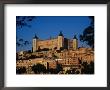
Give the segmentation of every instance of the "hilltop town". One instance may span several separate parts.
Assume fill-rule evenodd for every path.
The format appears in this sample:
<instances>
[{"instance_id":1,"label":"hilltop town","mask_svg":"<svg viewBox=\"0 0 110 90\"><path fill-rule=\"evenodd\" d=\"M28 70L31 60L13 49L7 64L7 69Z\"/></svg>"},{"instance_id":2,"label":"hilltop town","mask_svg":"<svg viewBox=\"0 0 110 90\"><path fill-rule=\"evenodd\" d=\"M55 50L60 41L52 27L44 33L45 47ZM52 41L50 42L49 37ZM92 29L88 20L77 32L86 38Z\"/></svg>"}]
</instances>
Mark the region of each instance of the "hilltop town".
<instances>
[{"instance_id":1,"label":"hilltop town","mask_svg":"<svg viewBox=\"0 0 110 90\"><path fill-rule=\"evenodd\" d=\"M32 42L32 50L30 51L21 51L16 53L16 73L19 74L94 74L94 49L89 47L79 47L78 39L76 35L74 35L72 39L65 38L62 32L60 32L56 38L52 38L44 40L42 40L36 35L33 37Z\"/></svg>"}]
</instances>

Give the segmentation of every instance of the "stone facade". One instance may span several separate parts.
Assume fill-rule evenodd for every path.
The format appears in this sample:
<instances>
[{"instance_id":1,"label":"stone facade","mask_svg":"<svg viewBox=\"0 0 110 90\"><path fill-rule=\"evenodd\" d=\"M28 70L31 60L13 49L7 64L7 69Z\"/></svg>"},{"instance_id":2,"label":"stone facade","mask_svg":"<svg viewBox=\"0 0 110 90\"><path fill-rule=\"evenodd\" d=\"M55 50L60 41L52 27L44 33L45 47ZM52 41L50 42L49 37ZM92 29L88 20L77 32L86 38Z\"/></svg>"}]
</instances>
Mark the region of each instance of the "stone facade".
<instances>
[{"instance_id":1,"label":"stone facade","mask_svg":"<svg viewBox=\"0 0 110 90\"><path fill-rule=\"evenodd\" d=\"M36 52L37 50L47 48L45 49L50 49L54 50L55 49L60 50L62 48L68 49L73 48L73 50L76 50L78 47L78 41L75 35L74 37L76 38L71 39L73 40L65 38L64 37L62 33L61 31L57 38L53 38L46 40L40 40L35 34L35 38L34 36L32 43L33 43L32 47L33 45L33 52Z\"/></svg>"},{"instance_id":2,"label":"stone facade","mask_svg":"<svg viewBox=\"0 0 110 90\"><path fill-rule=\"evenodd\" d=\"M70 50L72 49L68 50L64 50L60 52L51 51L43 52L45 51L39 52L35 52L31 54L37 56L43 55L42 56L42 58L38 58L23 60L17 60L16 65L18 67L24 67L28 68L33 66L34 65L39 64L37 63L43 64L46 68L46 69L50 68L49 69L53 68L51 69L56 69L57 65L60 64L61 64L64 70L68 69L69 68L79 68L80 65L79 60L81 60L83 62L87 62L89 64L91 61L94 62L94 50L93 52L92 48L87 48L81 47L83 48L79 48L76 50ZM53 58L52 54L56 55L58 57Z\"/></svg>"},{"instance_id":3,"label":"stone facade","mask_svg":"<svg viewBox=\"0 0 110 90\"><path fill-rule=\"evenodd\" d=\"M74 39L70 39L64 38L64 37L62 33L61 31L57 38L50 39L46 40L40 40L35 34L35 37L33 39L33 52L29 53L25 51L20 51L22 52L17 53L18 59L16 62L16 67L26 67L27 73L32 73L31 67L34 65L39 64L37 63L43 64L46 68L47 69L56 69L59 64L62 66L64 72L68 71L66 70L71 70L75 68L75 69L79 70L80 73L81 71L80 72L81 68L81 63L79 62L87 62L89 64L92 62L94 62L94 50L92 48L82 47L78 47L78 40L75 35L73 38ZM62 73L61 71L60 73Z\"/></svg>"}]
</instances>

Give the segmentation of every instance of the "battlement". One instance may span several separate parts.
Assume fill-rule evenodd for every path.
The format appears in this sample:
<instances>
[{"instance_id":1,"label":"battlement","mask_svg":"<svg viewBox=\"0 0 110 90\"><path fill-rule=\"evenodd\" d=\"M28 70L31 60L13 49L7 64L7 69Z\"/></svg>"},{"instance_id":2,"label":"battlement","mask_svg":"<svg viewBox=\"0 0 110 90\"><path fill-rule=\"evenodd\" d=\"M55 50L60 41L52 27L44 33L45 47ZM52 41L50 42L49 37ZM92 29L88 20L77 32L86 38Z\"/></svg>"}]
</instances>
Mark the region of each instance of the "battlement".
<instances>
[{"instance_id":1,"label":"battlement","mask_svg":"<svg viewBox=\"0 0 110 90\"><path fill-rule=\"evenodd\" d=\"M64 38L64 36L61 31L60 34L56 37L58 38L52 38L44 40L40 40L37 36L34 36L38 38L33 38L33 52L35 52L40 49L44 49L45 48L54 50L57 49L55 50L60 50L61 48L66 49L70 49L70 48L74 50L76 50L78 47L78 38L77 40L76 35L74 37L76 38L71 39Z\"/></svg>"}]
</instances>

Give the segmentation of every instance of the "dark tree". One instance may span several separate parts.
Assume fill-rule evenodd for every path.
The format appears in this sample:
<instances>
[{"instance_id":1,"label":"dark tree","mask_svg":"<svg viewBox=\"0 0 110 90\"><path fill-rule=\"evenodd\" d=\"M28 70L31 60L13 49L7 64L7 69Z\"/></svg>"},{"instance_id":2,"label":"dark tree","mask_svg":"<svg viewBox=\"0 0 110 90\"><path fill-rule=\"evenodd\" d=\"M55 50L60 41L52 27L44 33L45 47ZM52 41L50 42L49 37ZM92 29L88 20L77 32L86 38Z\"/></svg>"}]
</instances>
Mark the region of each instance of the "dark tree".
<instances>
[{"instance_id":1,"label":"dark tree","mask_svg":"<svg viewBox=\"0 0 110 90\"><path fill-rule=\"evenodd\" d=\"M53 52L52 55L53 59L58 59L58 55L57 57Z\"/></svg>"},{"instance_id":2,"label":"dark tree","mask_svg":"<svg viewBox=\"0 0 110 90\"><path fill-rule=\"evenodd\" d=\"M76 69L74 67L72 70L72 74L75 74L76 72L75 73Z\"/></svg>"},{"instance_id":3,"label":"dark tree","mask_svg":"<svg viewBox=\"0 0 110 90\"><path fill-rule=\"evenodd\" d=\"M71 74L71 70L67 70L66 73L67 74Z\"/></svg>"},{"instance_id":4,"label":"dark tree","mask_svg":"<svg viewBox=\"0 0 110 90\"><path fill-rule=\"evenodd\" d=\"M91 61L89 65L87 62L83 62L82 64L83 68L81 69L81 73L84 74L94 74L94 62Z\"/></svg>"},{"instance_id":5,"label":"dark tree","mask_svg":"<svg viewBox=\"0 0 110 90\"><path fill-rule=\"evenodd\" d=\"M64 51L64 47L60 47L61 52L63 49Z\"/></svg>"},{"instance_id":6,"label":"dark tree","mask_svg":"<svg viewBox=\"0 0 110 90\"><path fill-rule=\"evenodd\" d=\"M86 28L85 28L83 32L80 36L80 41L85 42L86 42L86 44L93 48L94 48L94 16L89 16L90 21L91 21L90 25Z\"/></svg>"},{"instance_id":7,"label":"dark tree","mask_svg":"<svg viewBox=\"0 0 110 90\"><path fill-rule=\"evenodd\" d=\"M28 53L31 53L31 50L28 50Z\"/></svg>"},{"instance_id":8,"label":"dark tree","mask_svg":"<svg viewBox=\"0 0 110 90\"><path fill-rule=\"evenodd\" d=\"M62 65L61 64L57 64L57 68L56 68L58 73L63 70Z\"/></svg>"},{"instance_id":9,"label":"dark tree","mask_svg":"<svg viewBox=\"0 0 110 90\"><path fill-rule=\"evenodd\" d=\"M30 27L32 26L28 24L33 21L35 17L36 16L16 16L16 26L17 28L22 28L26 26L26 27ZM20 29L20 30L21 30L22 29Z\"/></svg>"},{"instance_id":10,"label":"dark tree","mask_svg":"<svg viewBox=\"0 0 110 90\"><path fill-rule=\"evenodd\" d=\"M31 27L31 25L32 21L37 17L33 16L16 16L16 30L24 30L21 28L26 27ZM30 44L30 42L22 39L21 37L16 37L16 44L19 48L21 46L22 47Z\"/></svg>"},{"instance_id":11,"label":"dark tree","mask_svg":"<svg viewBox=\"0 0 110 90\"><path fill-rule=\"evenodd\" d=\"M78 63L81 64L82 64L82 62L78 57Z\"/></svg>"},{"instance_id":12,"label":"dark tree","mask_svg":"<svg viewBox=\"0 0 110 90\"><path fill-rule=\"evenodd\" d=\"M52 68L51 68L47 71L50 72L52 74L57 74L57 70Z\"/></svg>"},{"instance_id":13,"label":"dark tree","mask_svg":"<svg viewBox=\"0 0 110 90\"><path fill-rule=\"evenodd\" d=\"M58 47L54 47L54 50L58 49L56 48Z\"/></svg>"},{"instance_id":14,"label":"dark tree","mask_svg":"<svg viewBox=\"0 0 110 90\"><path fill-rule=\"evenodd\" d=\"M80 74L79 70L76 70L75 74Z\"/></svg>"},{"instance_id":15,"label":"dark tree","mask_svg":"<svg viewBox=\"0 0 110 90\"><path fill-rule=\"evenodd\" d=\"M31 59L37 58L36 57L36 55L32 55L28 58Z\"/></svg>"},{"instance_id":16,"label":"dark tree","mask_svg":"<svg viewBox=\"0 0 110 90\"><path fill-rule=\"evenodd\" d=\"M16 74L22 74L26 73L26 67L17 67L16 70Z\"/></svg>"},{"instance_id":17,"label":"dark tree","mask_svg":"<svg viewBox=\"0 0 110 90\"><path fill-rule=\"evenodd\" d=\"M49 51L49 48L44 48L42 49L40 50L42 51Z\"/></svg>"},{"instance_id":18,"label":"dark tree","mask_svg":"<svg viewBox=\"0 0 110 90\"><path fill-rule=\"evenodd\" d=\"M45 73L46 71L46 67L44 65L40 64L35 64L37 65L32 66L32 72L33 70L35 74Z\"/></svg>"},{"instance_id":19,"label":"dark tree","mask_svg":"<svg viewBox=\"0 0 110 90\"><path fill-rule=\"evenodd\" d=\"M91 61L89 65L89 72L90 74L94 74L94 62Z\"/></svg>"}]
</instances>

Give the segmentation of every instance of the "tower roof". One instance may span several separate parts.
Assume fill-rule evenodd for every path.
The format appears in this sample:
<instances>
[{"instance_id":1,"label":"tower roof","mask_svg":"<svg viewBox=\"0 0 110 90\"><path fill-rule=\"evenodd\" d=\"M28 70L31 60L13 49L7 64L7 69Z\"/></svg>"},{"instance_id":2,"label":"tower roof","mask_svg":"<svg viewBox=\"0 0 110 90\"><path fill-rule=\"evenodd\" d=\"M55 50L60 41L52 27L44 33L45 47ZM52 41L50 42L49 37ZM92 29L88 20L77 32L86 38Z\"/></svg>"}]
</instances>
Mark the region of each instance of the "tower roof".
<instances>
[{"instance_id":1,"label":"tower roof","mask_svg":"<svg viewBox=\"0 0 110 90\"><path fill-rule=\"evenodd\" d=\"M60 31L59 36L63 36L62 31Z\"/></svg>"},{"instance_id":2,"label":"tower roof","mask_svg":"<svg viewBox=\"0 0 110 90\"><path fill-rule=\"evenodd\" d=\"M35 37L34 35L33 39L38 39L38 38L35 33Z\"/></svg>"},{"instance_id":3,"label":"tower roof","mask_svg":"<svg viewBox=\"0 0 110 90\"><path fill-rule=\"evenodd\" d=\"M73 39L77 39L76 35L74 35Z\"/></svg>"}]
</instances>

